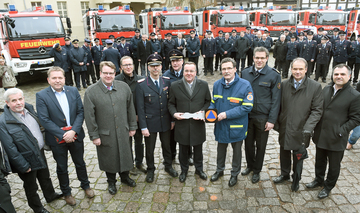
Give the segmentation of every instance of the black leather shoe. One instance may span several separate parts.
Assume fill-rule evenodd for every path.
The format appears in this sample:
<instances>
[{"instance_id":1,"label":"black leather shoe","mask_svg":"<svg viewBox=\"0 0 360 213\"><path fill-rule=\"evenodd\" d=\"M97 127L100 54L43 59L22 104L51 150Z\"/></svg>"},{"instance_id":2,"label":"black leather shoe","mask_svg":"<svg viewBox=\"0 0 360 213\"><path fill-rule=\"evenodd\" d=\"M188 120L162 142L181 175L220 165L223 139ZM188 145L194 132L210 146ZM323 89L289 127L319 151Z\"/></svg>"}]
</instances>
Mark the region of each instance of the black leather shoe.
<instances>
[{"instance_id":1,"label":"black leather shoe","mask_svg":"<svg viewBox=\"0 0 360 213\"><path fill-rule=\"evenodd\" d=\"M204 180L208 179L207 178L207 176L205 172L198 170L197 171L196 169L195 174L199 175L200 178Z\"/></svg>"},{"instance_id":2,"label":"black leather shoe","mask_svg":"<svg viewBox=\"0 0 360 213\"><path fill-rule=\"evenodd\" d=\"M49 203L62 197L63 197L63 194L61 193L54 193L51 199L50 200L46 200L47 203Z\"/></svg>"},{"instance_id":3,"label":"black leather shoe","mask_svg":"<svg viewBox=\"0 0 360 213\"><path fill-rule=\"evenodd\" d=\"M111 195L115 195L117 193L117 189L115 183L108 183L108 190Z\"/></svg>"},{"instance_id":4,"label":"black leather shoe","mask_svg":"<svg viewBox=\"0 0 360 213\"><path fill-rule=\"evenodd\" d=\"M131 187L135 187L136 185L135 181L129 177L122 179L121 182Z\"/></svg>"},{"instance_id":5,"label":"black leather shoe","mask_svg":"<svg viewBox=\"0 0 360 213\"><path fill-rule=\"evenodd\" d=\"M187 173L182 171L179 177L179 181L183 183L184 182L185 182L187 174Z\"/></svg>"},{"instance_id":6,"label":"black leather shoe","mask_svg":"<svg viewBox=\"0 0 360 213\"><path fill-rule=\"evenodd\" d=\"M256 183L260 181L260 177L259 173L255 174L255 172L252 177L252 183Z\"/></svg>"},{"instance_id":7,"label":"black leather shoe","mask_svg":"<svg viewBox=\"0 0 360 213\"><path fill-rule=\"evenodd\" d=\"M204 75L205 76L208 74L205 72Z\"/></svg>"},{"instance_id":8,"label":"black leather shoe","mask_svg":"<svg viewBox=\"0 0 360 213\"><path fill-rule=\"evenodd\" d=\"M47 209L43 208L39 213L50 213Z\"/></svg>"},{"instance_id":9,"label":"black leather shoe","mask_svg":"<svg viewBox=\"0 0 360 213\"><path fill-rule=\"evenodd\" d=\"M193 166L194 164L193 158L190 157L188 160L190 166Z\"/></svg>"},{"instance_id":10,"label":"black leather shoe","mask_svg":"<svg viewBox=\"0 0 360 213\"><path fill-rule=\"evenodd\" d=\"M244 176L249 174L252 170L251 168L247 168L241 172L241 176L242 174Z\"/></svg>"},{"instance_id":11,"label":"black leather shoe","mask_svg":"<svg viewBox=\"0 0 360 213\"><path fill-rule=\"evenodd\" d=\"M237 181L237 176L231 176L231 177L228 184L230 188L231 187L233 186L236 185Z\"/></svg>"},{"instance_id":12,"label":"black leather shoe","mask_svg":"<svg viewBox=\"0 0 360 213\"><path fill-rule=\"evenodd\" d=\"M140 171L146 174L147 172L148 171L144 168L143 164L138 164L140 165L136 165L136 168Z\"/></svg>"},{"instance_id":13,"label":"black leather shoe","mask_svg":"<svg viewBox=\"0 0 360 213\"><path fill-rule=\"evenodd\" d=\"M213 182L218 180L220 177L224 175L224 172L222 171L220 172L215 172L212 176L210 180L211 181Z\"/></svg>"},{"instance_id":14,"label":"black leather shoe","mask_svg":"<svg viewBox=\"0 0 360 213\"><path fill-rule=\"evenodd\" d=\"M152 172L148 172L146 178L146 182L151 183L154 181L154 173Z\"/></svg>"},{"instance_id":15,"label":"black leather shoe","mask_svg":"<svg viewBox=\"0 0 360 213\"><path fill-rule=\"evenodd\" d=\"M175 170L171 167L167 168L165 168L165 170L169 175L173 177L177 177L178 175L179 174L175 171L177 170Z\"/></svg>"},{"instance_id":16,"label":"black leather shoe","mask_svg":"<svg viewBox=\"0 0 360 213\"><path fill-rule=\"evenodd\" d=\"M213 71L212 73L211 71L211 75L214 75Z\"/></svg>"},{"instance_id":17,"label":"black leather shoe","mask_svg":"<svg viewBox=\"0 0 360 213\"><path fill-rule=\"evenodd\" d=\"M285 180L289 180L290 178L290 176L289 175L285 176L281 175L280 176L275 178L273 181L273 182L277 184L277 183L281 183L285 181Z\"/></svg>"},{"instance_id":18,"label":"black leather shoe","mask_svg":"<svg viewBox=\"0 0 360 213\"><path fill-rule=\"evenodd\" d=\"M328 190L324 188L319 192L318 197L320 199L322 199L328 197L330 193L330 190Z\"/></svg>"},{"instance_id":19,"label":"black leather shoe","mask_svg":"<svg viewBox=\"0 0 360 213\"><path fill-rule=\"evenodd\" d=\"M319 186L323 186L323 183L321 183L316 180L315 180L310 183L306 184L306 187L312 189L310 188L315 188Z\"/></svg>"}]
</instances>

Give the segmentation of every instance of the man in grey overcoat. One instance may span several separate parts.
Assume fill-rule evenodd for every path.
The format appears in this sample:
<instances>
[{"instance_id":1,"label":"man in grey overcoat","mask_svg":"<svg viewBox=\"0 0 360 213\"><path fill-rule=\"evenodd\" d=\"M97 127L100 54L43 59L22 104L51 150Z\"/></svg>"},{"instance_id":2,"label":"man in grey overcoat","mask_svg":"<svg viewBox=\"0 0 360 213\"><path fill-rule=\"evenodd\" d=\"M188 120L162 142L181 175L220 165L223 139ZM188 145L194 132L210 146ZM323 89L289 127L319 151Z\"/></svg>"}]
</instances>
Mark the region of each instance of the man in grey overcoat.
<instances>
[{"instance_id":1,"label":"man in grey overcoat","mask_svg":"<svg viewBox=\"0 0 360 213\"><path fill-rule=\"evenodd\" d=\"M84 109L85 119L90 139L96 145L100 170L106 171L107 180L109 187L108 189L110 194L116 194L117 190L115 186L116 180L116 173L119 173L122 182L132 187L136 186L136 182L129 177L129 172L133 167L131 149L129 142L129 136L132 137L135 133L137 128L137 124L132 92L126 83L119 81L114 81L116 67L112 62L106 61L100 62L100 74L101 80L94 84L86 90L84 98Z\"/></svg>"}]
</instances>

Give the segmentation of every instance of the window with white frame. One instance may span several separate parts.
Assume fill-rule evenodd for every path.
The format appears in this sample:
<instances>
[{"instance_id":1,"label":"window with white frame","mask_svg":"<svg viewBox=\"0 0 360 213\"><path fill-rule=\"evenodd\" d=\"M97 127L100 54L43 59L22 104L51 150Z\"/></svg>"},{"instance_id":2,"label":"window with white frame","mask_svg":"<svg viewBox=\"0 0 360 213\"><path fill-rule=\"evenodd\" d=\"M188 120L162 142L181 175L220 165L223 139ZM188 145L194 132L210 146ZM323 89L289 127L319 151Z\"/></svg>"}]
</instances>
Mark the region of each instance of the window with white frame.
<instances>
[{"instance_id":1,"label":"window with white frame","mask_svg":"<svg viewBox=\"0 0 360 213\"><path fill-rule=\"evenodd\" d=\"M68 17L67 11L67 7L66 2L57 2L58 11L58 15L59 14L61 18L65 18Z\"/></svg>"},{"instance_id":2,"label":"window with white frame","mask_svg":"<svg viewBox=\"0 0 360 213\"><path fill-rule=\"evenodd\" d=\"M83 15L87 12L86 11L89 7L89 2L80 2L81 6L82 15Z\"/></svg>"}]
</instances>

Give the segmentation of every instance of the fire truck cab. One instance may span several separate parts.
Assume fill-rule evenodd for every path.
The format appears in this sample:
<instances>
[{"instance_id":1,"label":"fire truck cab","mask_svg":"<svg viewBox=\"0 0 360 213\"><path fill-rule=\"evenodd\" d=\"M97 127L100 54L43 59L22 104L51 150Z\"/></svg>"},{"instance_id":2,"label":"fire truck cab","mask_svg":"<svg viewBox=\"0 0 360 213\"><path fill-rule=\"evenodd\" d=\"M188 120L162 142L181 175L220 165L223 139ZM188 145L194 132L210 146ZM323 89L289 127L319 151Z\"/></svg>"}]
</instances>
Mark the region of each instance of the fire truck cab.
<instances>
[{"instance_id":1,"label":"fire truck cab","mask_svg":"<svg viewBox=\"0 0 360 213\"><path fill-rule=\"evenodd\" d=\"M119 37L124 36L128 42L135 34L136 25L136 21L134 12L130 10L130 6L128 5L115 7L107 11L103 9L103 5L99 5L99 8L91 8L84 14L83 19L85 34L92 42L96 38L100 38L100 44L105 46L105 40L109 38L110 35L114 35L115 39Z\"/></svg>"},{"instance_id":2,"label":"fire truck cab","mask_svg":"<svg viewBox=\"0 0 360 213\"><path fill-rule=\"evenodd\" d=\"M259 10L255 10L249 11L252 28L265 27L270 31L270 37L272 37L275 43L278 38L279 38L281 31L286 29L290 30L293 26L296 29L297 20L297 16L296 12L292 10L290 5L286 10L278 9L276 9L275 10L273 6L270 6L269 9Z\"/></svg>"},{"instance_id":3,"label":"fire truck cab","mask_svg":"<svg viewBox=\"0 0 360 213\"><path fill-rule=\"evenodd\" d=\"M249 26L249 17L247 12L245 12L243 7L236 8L233 6L227 7L221 6L219 7L206 7L198 9L193 13L193 16L196 24L195 28L199 37L199 39L203 39L206 32L208 30L212 31L214 37L217 37L219 33L217 33L221 30L226 33L226 32L230 32L234 29L236 29L238 34L242 31L245 31L247 26Z\"/></svg>"},{"instance_id":4,"label":"fire truck cab","mask_svg":"<svg viewBox=\"0 0 360 213\"><path fill-rule=\"evenodd\" d=\"M327 8L324 9L321 5L318 9L310 9L302 10L298 11L299 19L298 28L298 32L301 32L305 30L305 29L309 29L316 33L318 28L323 27L325 31L327 31L329 36L333 34L333 28L337 27L341 30L346 31L346 25L347 13L343 11L339 8L336 10L330 10Z\"/></svg>"},{"instance_id":5,"label":"fire truck cab","mask_svg":"<svg viewBox=\"0 0 360 213\"><path fill-rule=\"evenodd\" d=\"M54 44L59 43L61 45L65 45L64 38L66 35L60 16L53 11L51 5L47 5L43 7L34 7L29 10L21 12L17 11L14 5L9 5L9 10L7 11L0 12L0 50L5 59L8 66L11 66L16 76L18 74L28 72L32 74L35 72L44 71L48 70L53 64L54 59L48 54ZM67 19L68 28L71 28L70 19ZM67 29L70 34L72 29Z\"/></svg>"},{"instance_id":6,"label":"fire truck cab","mask_svg":"<svg viewBox=\"0 0 360 213\"><path fill-rule=\"evenodd\" d=\"M184 7L183 11L180 10L180 7L173 8L169 8L163 7L165 8L151 8L143 10L141 12L139 15L140 30L141 34L145 34L149 35L151 32L155 32L157 34L161 34L163 39L167 33L171 33L173 37L177 37L177 34L182 33L184 36L184 38L188 38L190 34L190 30L194 29L194 24L191 13L188 9L188 7Z\"/></svg>"},{"instance_id":7,"label":"fire truck cab","mask_svg":"<svg viewBox=\"0 0 360 213\"><path fill-rule=\"evenodd\" d=\"M360 9L359 7L357 8L351 8L343 10L346 12L349 12L348 17L347 33L347 37L351 40L356 40L356 39L360 32L360 25L359 27L360 21Z\"/></svg>"}]
</instances>

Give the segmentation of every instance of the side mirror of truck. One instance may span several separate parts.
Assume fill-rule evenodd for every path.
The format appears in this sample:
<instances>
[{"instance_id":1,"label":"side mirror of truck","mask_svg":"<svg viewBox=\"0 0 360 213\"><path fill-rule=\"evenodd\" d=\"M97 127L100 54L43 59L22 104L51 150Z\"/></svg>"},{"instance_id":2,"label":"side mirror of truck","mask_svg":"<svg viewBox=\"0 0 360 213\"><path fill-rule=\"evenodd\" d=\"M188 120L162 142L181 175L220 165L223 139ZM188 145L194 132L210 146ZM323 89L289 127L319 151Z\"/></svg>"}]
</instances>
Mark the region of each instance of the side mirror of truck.
<instances>
[{"instance_id":1,"label":"side mirror of truck","mask_svg":"<svg viewBox=\"0 0 360 213\"><path fill-rule=\"evenodd\" d=\"M88 15L86 18L86 22L89 27L90 24L90 17Z\"/></svg>"},{"instance_id":2,"label":"side mirror of truck","mask_svg":"<svg viewBox=\"0 0 360 213\"><path fill-rule=\"evenodd\" d=\"M140 28L143 28L143 24L140 24Z\"/></svg>"},{"instance_id":3,"label":"side mirror of truck","mask_svg":"<svg viewBox=\"0 0 360 213\"><path fill-rule=\"evenodd\" d=\"M71 28L71 22L69 17L66 18L67 27L70 28Z\"/></svg>"}]
</instances>

